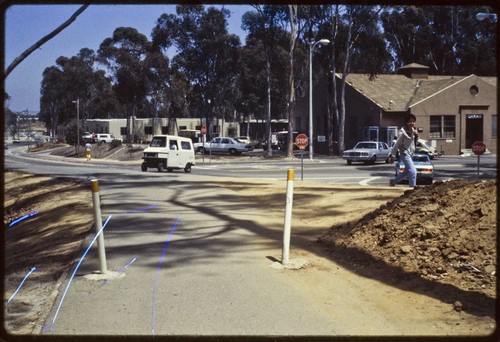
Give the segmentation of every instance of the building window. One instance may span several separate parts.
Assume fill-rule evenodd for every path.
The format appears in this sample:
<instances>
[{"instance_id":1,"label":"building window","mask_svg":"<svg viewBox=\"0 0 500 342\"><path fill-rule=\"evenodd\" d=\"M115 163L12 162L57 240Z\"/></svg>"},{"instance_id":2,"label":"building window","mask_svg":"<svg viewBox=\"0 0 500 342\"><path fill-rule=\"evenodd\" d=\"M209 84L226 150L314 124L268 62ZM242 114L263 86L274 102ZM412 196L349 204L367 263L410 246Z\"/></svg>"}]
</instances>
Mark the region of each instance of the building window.
<instances>
[{"instance_id":1,"label":"building window","mask_svg":"<svg viewBox=\"0 0 500 342\"><path fill-rule=\"evenodd\" d=\"M162 134L166 135L167 133L168 135L169 130L168 126L162 126L161 129Z\"/></svg>"},{"instance_id":2,"label":"building window","mask_svg":"<svg viewBox=\"0 0 500 342\"><path fill-rule=\"evenodd\" d=\"M144 129L145 134L148 135L152 135L153 133L153 127L151 126L146 126Z\"/></svg>"},{"instance_id":3,"label":"building window","mask_svg":"<svg viewBox=\"0 0 500 342\"><path fill-rule=\"evenodd\" d=\"M120 135L125 136L127 135L127 127L120 127Z\"/></svg>"},{"instance_id":4,"label":"building window","mask_svg":"<svg viewBox=\"0 0 500 342\"><path fill-rule=\"evenodd\" d=\"M492 115L492 138L497 138L497 115Z\"/></svg>"},{"instance_id":5,"label":"building window","mask_svg":"<svg viewBox=\"0 0 500 342\"><path fill-rule=\"evenodd\" d=\"M451 115L452 116L448 116L430 116L430 135L429 133L431 139L445 138L446 139L455 138L455 116Z\"/></svg>"}]
</instances>

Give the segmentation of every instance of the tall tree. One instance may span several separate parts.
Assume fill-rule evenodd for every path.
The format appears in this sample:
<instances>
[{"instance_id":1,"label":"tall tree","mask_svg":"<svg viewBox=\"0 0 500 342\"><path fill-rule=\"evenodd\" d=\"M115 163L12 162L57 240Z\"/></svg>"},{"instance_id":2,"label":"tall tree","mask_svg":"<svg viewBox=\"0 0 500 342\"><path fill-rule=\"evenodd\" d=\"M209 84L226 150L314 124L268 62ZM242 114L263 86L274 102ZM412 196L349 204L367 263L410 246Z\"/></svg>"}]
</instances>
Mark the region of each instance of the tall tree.
<instances>
[{"instance_id":1,"label":"tall tree","mask_svg":"<svg viewBox=\"0 0 500 342\"><path fill-rule=\"evenodd\" d=\"M166 50L172 47L176 47L177 55L173 58L173 62L181 73L184 73L189 83L189 93L186 94L190 108L193 117L206 117L210 133L218 134L211 125L214 112L220 118L232 111L227 108L234 108L234 104L237 100L234 95L235 86L238 73L239 52L240 42L239 37L228 33L227 28L227 20L230 14L228 10L211 7L207 9L201 5L182 5L176 7L176 15L162 14L152 32L153 46Z\"/></svg>"},{"instance_id":2,"label":"tall tree","mask_svg":"<svg viewBox=\"0 0 500 342\"><path fill-rule=\"evenodd\" d=\"M280 76L287 73L286 69L279 69L289 64L280 59L286 56L288 48L284 48L289 44L287 41L287 33L283 28L282 23L286 22L287 12L287 7L278 5L253 5L255 11L246 12L243 16L242 21L242 28L248 31L247 42L247 46L251 45L260 47L265 62L266 92L266 115L265 120L266 124L265 139L267 142L267 155L272 156L271 139L271 120L273 116L273 108L277 108L278 115L274 115L277 119L280 112L285 113L287 100L286 95L287 90L280 92L283 88L276 84L284 79ZM278 104L282 100L283 106L274 106L273 103ZM276 96L272 96L274 91Z\"/></svg>"},{"instance_id":3,"label":"tall tree","mask_svg":"<svg viewBox=\"0 0 500 342\"><path fill-rule=\"evenodd\" d=\"M430 67L430 74L451 75L468 75L472 73L483 75L496 75L496 37L495 30L496 22L489 19L480 22L476 17L476 13L489 11L489 7L461 6L398 6L385 8L381 16L381 21L392 57L394 61L394 69L406 64L415 63L423 64Z\"/></svg>"},{"instance_id":4,"label":"tall tree","mask_svg":"<svg viewBox=\"0 0 500 342\"><path fill-rule=\"evenodd\" d=\"M384 37L380 31L378 22L380 7L376 6L366 6L350 5L344 6L332 5L329 11L323 8L322 12L329 16L329 21L324 23L319 29L323 34L328 34L331 45L330 65L332 70L329 91L331 98L329 102L334 127L330 145L332 145L336 137L338 153L342 153L345 147L345 90L347 76L352 72L364 72L374 77L378 73L388 71L388 54L384 48ZM340 77L336 71L339 70Z\"/></svg>"},{"instance_id":5,"label":"tall tree","mask_svg":"<svg viewBox=\"0 0 500 342\"><path fill-rule=\"evenodd\" d=\"M293 148L294 144L293 137L293 133L295 130L295 104L296 100L295 95L295 73L294 75L295 61L294 56L297 39L298 21L298 5L289 5L290 36L289 57L289 74L288 81L289 85L288 90L288 101L287 105L288 123L288 134L287 157L293 157Z\"/></svg>"},{"instance_id":6,"label":"tall tree","mask_svg":"<svg viewBox=\"0 0 500 342\"><path fill-rule=\"evenodd\" d=\"M91 49L82 49L77 56L69 58L61 56L56 61L56 65L45 69L42 80L40 106L40 116L44 121L55 137L55 129L57 124L66 123L73 118L76 111L74 102L78 99L80 107L80 118L84 120L88 118L99 117L107 117L103 114L103 110L113 110L112 102L113 98L110 81L105 76L103 71L95 68L96 55Z\"/></svg>"},{"instance_id":7,"label":"tall tree","mask_svg":"<svg viewBox=\"0 0 500 342\"><path fill-rule=\"evenodd\" d=\"M149 91L149 82L147 68L147 59L151 49L151 42L134 28L128 27L119 27L113 32L113 36L104 40L100 45L98 52L100 62L102 63L112 71L113 79L113 89L119 101L126 106L126 118L133 117L144 114L144 104L148 102L146 96ZM130 120L127 120L127 138L128 142L132 142L133 138L133 129L130 125Z\"/></svg>"}]
</instances>

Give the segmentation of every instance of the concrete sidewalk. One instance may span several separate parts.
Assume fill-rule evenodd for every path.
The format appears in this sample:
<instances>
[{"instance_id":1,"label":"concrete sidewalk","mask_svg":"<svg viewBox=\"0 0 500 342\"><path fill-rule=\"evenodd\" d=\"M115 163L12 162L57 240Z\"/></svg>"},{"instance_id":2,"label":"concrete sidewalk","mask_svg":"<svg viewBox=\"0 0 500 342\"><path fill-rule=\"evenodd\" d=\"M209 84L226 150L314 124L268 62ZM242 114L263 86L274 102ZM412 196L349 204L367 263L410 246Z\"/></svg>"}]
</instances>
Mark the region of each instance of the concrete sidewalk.
<instances>
[{"instance_id":1,"label":"concrete sidewalk","mask_svg":"<svg viewBox=\"0 0 500 342\"><path fill-rule=\"evenodd\" d=\"M203 179L193 185L192 180L185 183L177 177L166 184L161 178L152 184L138 181L143 191L138 193L135 188L123 186L128 181L124 180L114 183L105 179L107 185L101 187L103 222L109 215L113 215L104 231L108 270L116 272L129 264L119 277L113 278L103 285L101 280L86 276L100 269L95 245L83 261L74 278L70 278L74 265L60 287L58 296L46 321L36 328L44 335L286 335L329 335L337 332L328 315L310 304L304 296L287 282L282 271L271 268L272 261L267 256L280 254L281 233L254 221L256 213L249 211L247 204L238 202L231 192L218 187L203 186ZM85 248L94 236L89 236L84 245ZM231 213L238 212L238 219Z\"/></svg>"}]
</instances>

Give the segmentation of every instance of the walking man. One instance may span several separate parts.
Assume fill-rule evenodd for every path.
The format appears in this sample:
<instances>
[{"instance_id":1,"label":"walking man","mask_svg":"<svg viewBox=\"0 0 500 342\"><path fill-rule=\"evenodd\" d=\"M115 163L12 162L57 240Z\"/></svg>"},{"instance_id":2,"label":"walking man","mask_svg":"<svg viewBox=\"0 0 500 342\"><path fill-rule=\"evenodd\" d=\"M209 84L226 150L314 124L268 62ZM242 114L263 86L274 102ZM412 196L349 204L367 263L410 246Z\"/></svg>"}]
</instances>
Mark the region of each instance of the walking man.
<instances>
[{"instance_id":1,"label":"walking man","mask_svg":"<svg viewBox=\"0 0 500 342\"><path fill-rule=\"evenodd\" d=\"M396 156L399 152L399 156L405 167L404 173L399 173L395 178L390 180L390 186L395 186L395 184L399 184L403 179L408 178L409 186L413 188L416 186L416 170L412 158L418 138L418 130L415 128L416 116L412 114L408 114L405 119L404 126L399 130L398 137L393 147L389 156L391 163L396 159Z\"/></svg>"}]
</instances>

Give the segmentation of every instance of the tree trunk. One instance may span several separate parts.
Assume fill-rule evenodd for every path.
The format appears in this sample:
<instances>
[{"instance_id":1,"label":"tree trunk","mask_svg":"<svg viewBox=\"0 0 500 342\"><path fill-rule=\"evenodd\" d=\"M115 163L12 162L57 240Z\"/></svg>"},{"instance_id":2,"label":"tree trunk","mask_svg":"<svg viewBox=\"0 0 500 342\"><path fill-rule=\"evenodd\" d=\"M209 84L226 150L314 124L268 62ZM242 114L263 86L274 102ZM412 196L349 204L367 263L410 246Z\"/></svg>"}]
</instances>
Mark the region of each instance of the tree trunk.
<instances>
[{"instance_id":1,"label":"tree trunk","mask_svg":"<svg viewBox=\"0 0 500 342\"><path fill-rule=\"evenodd\" d=\"M293 138L293 134L295 126L295 96L294 73L294 56L295 46L297 35L296 23L297 17L297 5L289 5L290 25L291 29L290 40L289 63L289 96L287 105L288 113L288 136L287 153L287 157L293 157L293 149L294 143Z\"/></svg>"},{"instance_id":2,"label":"tree trunk","mask_svg":"<svg viewBox=\"0 0 500 342\"><path fill-rule=\"evenodd\" d=\"M271 65L269 58L268 58L266 62L267 78L267 105L266 124L267 146L267 156L270 157L273 155L271 144L271 79L270 75L271 71Z\"/></svg>"},{"instance_id":3,"label":"tree trunk","mask_svg":"<svg viewBox=\"0 0 500 342\"><path fill-rule=\"evenodd\" d=\"M345 48L345 57L343 65L341 86L340 95L340 101L339 124L338 122L339 127L338 136L339 154L340 156L345 149L345 90L346 80L349 70L348 70L351 51L352 32L352 28L353 23L352 21L352 16L349 22L348 29Z\"/></svg>"}]
</instances>

